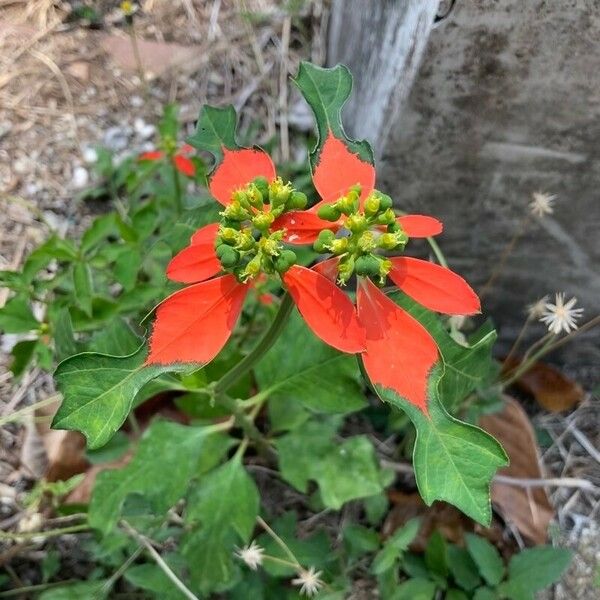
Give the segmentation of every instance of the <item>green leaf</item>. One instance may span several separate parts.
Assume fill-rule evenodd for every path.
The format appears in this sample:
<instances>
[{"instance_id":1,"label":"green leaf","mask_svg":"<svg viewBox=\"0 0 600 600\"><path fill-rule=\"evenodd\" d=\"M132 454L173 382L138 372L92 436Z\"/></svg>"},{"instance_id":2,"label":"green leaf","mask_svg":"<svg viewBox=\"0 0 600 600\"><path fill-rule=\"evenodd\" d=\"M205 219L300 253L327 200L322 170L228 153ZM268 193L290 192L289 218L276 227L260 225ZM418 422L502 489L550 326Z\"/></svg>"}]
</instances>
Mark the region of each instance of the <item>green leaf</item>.
<instances>
[{"instance_id":1,"label":"green leaf","mask_svg":"<svg viewBox=\"0 0 600 600\"><path fill-rule=\"evenodd\" d=\"M508 580L500 586L499 590L501 594L505 595L513 600L533 600L535 593L559 580L571 562L572 554L568 549L545 546L539 546L532 548L526 549L511 558L508 569Z\"/></svg>"},{"instance_id":2,"label":"green leaf","mask_svg":"<svg viewBox=\"0 0 600 600\"><path fill-rule=\"evenodd\" d=\"M138 350L127 356L113 356L88 352L79 354L67 359L58 365L54 375L58 388L64 397L52 423L52 428L76 430L84 434L90 449L97 448L105 444L120 427L130 412L135 396L142 386L162 373L187 369L182 365L157 365L143 366L148 349L142 345Z\"/></svg>"},{"instance_id":3,"label":"green leaf","mask_svg":"<svg viewBox=\"0 0 600 600\"><path fill-rule=\"evenodd\" d=\"M362 160L372 164L374 160L372 150L368 142L351 140L346 134L343 128L341 115L343 106L349 97L352 89L352 75L346 66L338 65L332 68L322 68L307 62L301 62L297 76L293 81L297 85L305 99L313 111L317 123L318 135L318 141L316 147L310 152L310 160L313 171L317 163L320 151L330 130L337 139L343 140L352 152L359 155Z\"/></svg>"},{"instance_id":4,"label":"green leaf","mask_svg":"<svg viewBox=\"0 0 600 600\"><path fill-rule=\"evenodd\" d=\"M185 517L187 523L193 526L201 524L185 536L182 545L182 552L188 563L193 584L204 593L216 590L222 590L235 584L233 557L235 543L247 543L255 526L259 504L259 493L254 481L247 473L241 462L240 456L236 455L231 460L212 471L202 478L190 496Z\"/></svg>"},{"instance_id":5,"label":"green leaf","mask_svg":"<svg viewBox=\"0 0 600 600\"><path fill-rule=\"evenodd\" d=\"M90 266L86 263L79 262L74 264L73 269L73 280L76 303L77 305L86 315L91 316L92 312L93 280Z\"/></svg>"},{"instance_id":6,"label":"green leaf","mask_svg":"<svg viewBox=\"0 0 600 600\"><path fill-rule=\"evenodd\" d=\"M333 430L329 424L308 422L301 428L281 437L277 442L280 470L285 480L304 493L308 491L308 481L312 479L318 483L323 502L328 508L339 509L345 502L374 495L382 490L381 476L372 444L366 436L355 436L340 443L332 441Z\"/></svg>"},{"instance_id":7,"label":"green leaf","mask_svg":"<svg viewBox=\"0 0 600 600\"><path fill-rule=\"evenodd\" d=\"M91 527L105 534L113 528L118 521L122 505L130 494L137 494L143 497L157 514L162 515L184 495L193 477L202 474L201 464L205 469L210 468L219 461L226 446L222 445L221 435L206 427L191 427L165 421L154 421L141 438L136 454L131 461L121 469L103 471L98 475L89 508L89 522Z\"/></svg>"},{"instance_id":8,"label":"green leaf","mask_svg":"<svg viewBox=\"0 0 600 600\"><path fill-rule=\"evenodd\" d=\"M152 593L152 597L161 600L182 600L188 598L175 585L164 572L161 568L154 564L139 564L128 568L125 574L125 579L134 586L141 589ZM168 565L172 568L172 565Z\"/></svg>"},{"instance_id":9,"label":"green leaf","mask_svg":"<svg viewBox=\"0 0 600 600\"><path fill-rule=\"evenodd\" d=\"M131 446L129 438L123 431L117 431L113 437L102 447L96 450L89 450L86 454L86 459L93 465L105 463L117 460L124 456Z\"/></svg>"},{"instance_id":10,"label":"green leaf","mask_svg":"<svg viewBox=\"0 0 600 600\"><path fill-rule=\"evenodd\" d=\"M69 309L65 307L56 313L53 324L54 342L54 346L57 360L63 360L79 352L78 345L74 337L73 327Z\"/></svg>"},{"instance_id":11,"label":"green leaf","mask_svg":"<svg viewBox=\"0 0 600 600\"><path fill-rule=\"evenodd\" d=\"M135 333L124 319L117 317L112 319L101 329L92 336L88 344L88 351L117 356L123 356L131 354L139 348L142 340Z\"/></svg>"},{"instance_id":12,"label":"green leaf","mask_svg":"<svg viewBox=\"0 0 600 600\"><path fill-rule=\"evenodd\" d=\"M443 367L439 364L433 368L428 385L428 415L390 389L377 385L373 387L382 400L406 412L415 426L417 433L413 454L413 461L417 485L425 504L430 505L436 500L443 500L454 505L479 523L489 525L491 516L489 484L497 469L508 464L508 459L500 444L492 437L479 428L459 421L448 414L439 399L438 386Z\"/></svg>"},{"instance_id":13,"label":"green leaf","mask_svg":"<svg viewBox=\"0 0 600 600\"><path fill-rule=\"evenodd\" d=\"M107 592L103 591L105 581L83 581L75 583L60 586L45 590L38 596L38 600L80 600L83 598L94 598L94 600L101 600L107 597Z\"/></svg>"},{"instance_id":14,"label":"green leaf","mask_svg":"<svg viewBox=\"0 0 600 600\"><path fill-rule=\"evenodd\" d=\"M105 239L116 234L118 230L116 224L116 213L109 213L109 214L101 216L95 219L88 229L83 234L81 241L80 249L82 253L87 253Z\"/></svg>"},{"instance_id":15,"label":"green leaf","mask_svg":"<svg viewBox=\"0 0 600 600\"><path fill-rule=\"evenodd\" d=\"M393 534L385 543L382 549L377 555L374 560L371 569L374 574L380 575L394 566L396 562L407 549L418 533L421 523L420 518L413 518L406 523Z\"/></svg>"},{"instance_id":16,"label":"green leaf","mask_svg":"<svg viewBox=\"0 0 600 600\"><path fill-rule=\"evenodd\" d=\"M365 554L376 551L380 545L379 534L372 529L356 524L350 524L343 528L343 539L348 552L349 558L353 560Z\"/></svg>"},{"instance_id":17,"label":"green leaf","mask_svg":"<svg viewBox=\"0 0 600 600\"><path fill-rule=\"evenodd\" d=\"M436 530L429 538L425 552L425 563L429 571L445 579L448 575L449 570L448 565L448 552L446 543L440 532Z\"/></svg>"},{"instance_id":18,"label":"green leaf","mask_svg":"<svg viewBox=\"0 0 600 600\"><path fill-rule=\"evenodd\" d=\"M233 106L229 105L223 108L204 105L201 109L197 124L197 128L193 135L186 139L188 143L199 150L209 151L215 157L217 165L223 158L223 147L230 150L239 149L235 135L237 123L237 115Z\"/></svg>"},{"instance_id":19,"label":"green leaf","mask_svg":"<svg viewBox=\"0 0 600 600\"><path fill-rule=\"evenodd\" d=\"M477 566L482 577L488 584L494 587L498 585L504 576L504 563L498 551L489 541L482 537L472 534L466 534L466 541L467 549L471 557Z\"/></svg>"},{"instance_id":20,"label":"green leaf","mask_svg":"<svg viewBox=\"0 0 600 600\"><path fill-rule=\"evenodd\" d=\"M449 545L447 557L450 571L456 583L465 590L471 591L478 586L481 582L476 565L467 550L454 545Z\"/></svg>"},{"instance_id":21,"label":"green leaf","mask_svg":"<svg viewBox=\"0 0 600 600\"><path fill-rule=\"evenodd\" d=\"M474 591L473 600L497 600L498 596L495 591L488 587L481 587Z\"/></svg>"},{"instance_id":22,"label":"green leaf","mask_svg":"<svg viewBox=\"0 0 600 600\"><path fill-rule=\"evenodd\" d=\"M171 140L176 140L179 128L178 114L179 110L177 105L173 104L168 104L164 107L162 116L158 126L158 130L162 139L171 138Z\"/></svg>"},{"instance_id":23,"label":"green leaf","mask_svg":"<svg viewBox=\"0 0 600 600\"><path fill-rule=\"evenodd\" d=\"M33 340L26 340L16 343L12 349L11 354L13 358L10 367L11 372L13 373L14 377L19 377L25 370L31 361L34 355L34 352L38 343L37 339Z\"/></svg>"},{"instance_id":24,"label":"green leaf","mask_svg":"<svg viewBox=\"0 0 600 600\"><path fill-rule=\"evenodd\" d=\"M398 585L390 600L433 600L436 592L436 585L434 582L424 579L415 578L404 582Z\"/></svg>"},{"instance_id":25,"label":"green leaf","mask_svg":"<svg viewBox=\"0 0 600 600\"><path fill-rule=\"evenodd\" d=\"M4 333L24 333L38 328L40 324L35 318L27 300L21 296L15 296L6 303L0 310L0 330Z\"/></svg>"},{"instance_id":26,"label":"green leaf","mask_svg":"<svg viewBox=\"0 0 600 600\"><path fill-rule=\"evenodd\" d=\"M461 590L454 588L450 588L446 593L445 600L469 600L469 597Z\"/></svg>"},{"instance_id":27,"label":"green leaf","mask_svg":"<svg viewBox=\"0 0 600 600\"><path fill-rule=\"evenodd\" d=\"M137 248L126 247L123 252L115 261L113 270L116 281L120 283L126 291L134 288L137 281L137 275L142 263L142 257L140 252Z\"/></svg>"},{"instance_id":28,"label":"green leaf","mask_svg":"<svg viewBox=\"0 0 600 600\"><path fill-rule=\"evenodd\" d=\"M445 367L439 386L439 392L440 398L446 408L451 412L473 391L487 382L494 363L492 355L492 349L497 337L496 331L491 330L478 337L476 343L471 346L464 346L456 342L447 331L438 315L428 310L400 292L395 292L389 297L420 322L434 338L440 350Z\"/></svg>"},{"instance_id":29,"label":"green leaf","mask_svg":"<svg viewBox=\"0 0 600 600\"><path fill-rule=\"evenodd\" d=\"M54 235L41 245L36 248L27 258L23 266L22 272L24 277L27 281L31 281L40 270L48 265L51 261L56 260L64 262L70 262L76 260L78 254L75 245L71 242Z\"/></svg>"},{"instance_id":30,"label":"green leaf","mask_svg":"<svg viewBox=\"0 0 600 600\"><path fill-rule=\"evenodd\" d=\"M269 395L271 403L280 405L282 411L295 409L289 405L299 403L314 412L344 414L362 409L366 404L360 383L360 377L355 357L342 354L317 339L310 331L295 310L284 331L275 344L255 368L256 378L262 393Z\"/></svg>"}]
</instances>

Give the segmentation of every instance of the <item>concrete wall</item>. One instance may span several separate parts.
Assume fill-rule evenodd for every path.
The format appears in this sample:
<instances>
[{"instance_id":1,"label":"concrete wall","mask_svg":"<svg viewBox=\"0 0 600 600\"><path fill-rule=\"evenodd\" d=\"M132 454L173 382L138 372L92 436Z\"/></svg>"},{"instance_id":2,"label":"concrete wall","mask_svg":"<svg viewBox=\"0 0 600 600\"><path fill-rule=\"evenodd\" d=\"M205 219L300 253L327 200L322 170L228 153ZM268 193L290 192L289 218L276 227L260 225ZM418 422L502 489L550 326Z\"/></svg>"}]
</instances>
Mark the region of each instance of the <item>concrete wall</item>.
<instances>
[{"instance_id":1,"label":"concrete wall","mask_svg":"<svg viewBox=\"0 0 600 600\"><path fill-rule=\"evenodd\" d=\"M392 194L398 205L407 210L441 216L447 229L440 240L451 264L477 287L483 285L506 243L526 213L532 191L540 190L557 194L555 215L533 224L508 263L503 276L486 299L485 307L499 323L504 340L513 336L520 321L524 305L549 292L564 291L579 298L588 318L600 313L600 14L598 0L458 0L451 16L431 31L423 60L409 96L397 118L389 124L391 132L380 163L378 186ZM576 351L586 363L600 365L600 350L594 344L597 334ZM356 57L357 78L363 77Z\"/></svg>"}]
</instances>

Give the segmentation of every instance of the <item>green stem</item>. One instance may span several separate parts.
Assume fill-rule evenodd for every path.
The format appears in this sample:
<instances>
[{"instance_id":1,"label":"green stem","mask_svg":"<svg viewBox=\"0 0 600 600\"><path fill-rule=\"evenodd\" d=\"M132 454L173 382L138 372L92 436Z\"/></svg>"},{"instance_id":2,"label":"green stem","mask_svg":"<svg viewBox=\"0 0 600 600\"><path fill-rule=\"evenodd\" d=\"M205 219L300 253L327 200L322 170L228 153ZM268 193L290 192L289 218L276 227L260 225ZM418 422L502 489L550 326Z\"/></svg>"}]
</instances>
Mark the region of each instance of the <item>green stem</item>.
<instances>
[{"instance_id":1,"label":"green stem","mask_svg":"<svg viewBox=\"0 0 600 600\"><path fill-rule=\"evenodd\" d=\"M538 361L541 358L550 351L553 341L551 338L542 347L538 352L530 356L529 359L516 368L508 378L501 382L503 387L507 387L517 380L534 366Z\"/></svg>"},{"instance_id":2,"label":"green stem","mask_svg":"<svg viewBox=\"0 0 600 600\"><path fill-rule=\"evenodd\" d=\"M448 269L448 264L446 259L443 253L436 240L432 237L428 237L427 240L430 246L440 265Z\"/></svg>"},{"instance_id":3,"label":"green stem","mask_svg":"<svg viewBox=\"0 0 600 600\"><path fill-rule=\"evenodd\" d=\"M286 293L283 297L278 311L269 329L251 352L247 355L220 379L215 386L214 393L217 398L225 392L242 377L251 370L254 366L271 347L282 332L293 306L293 302L291 296Z\"/></svg>"},{"instance_id":4,"label":"green stem","mask_svg":"<svg viewBox=\"0 0 600 600\"><path fill-rule=\"evenodd\" d=\"M75 533L89 530L89 526L85 524L78 525L52 530L33 532L8 533L0 532L0 540L24 540L38 537L43 538L53 537L65 534Z\"/></svg>"},{"instance_id":5,"label":"green stem","mask_svg":"<svg viewBox=\"0 0 600 600\"><path fill-rule=\"evenodd\" d=\"M183 208L181 183L177 169L171 158L171 163L173 176L175 195L175 199L177 214L181 215Z\"/></svg>"}]
</instances>

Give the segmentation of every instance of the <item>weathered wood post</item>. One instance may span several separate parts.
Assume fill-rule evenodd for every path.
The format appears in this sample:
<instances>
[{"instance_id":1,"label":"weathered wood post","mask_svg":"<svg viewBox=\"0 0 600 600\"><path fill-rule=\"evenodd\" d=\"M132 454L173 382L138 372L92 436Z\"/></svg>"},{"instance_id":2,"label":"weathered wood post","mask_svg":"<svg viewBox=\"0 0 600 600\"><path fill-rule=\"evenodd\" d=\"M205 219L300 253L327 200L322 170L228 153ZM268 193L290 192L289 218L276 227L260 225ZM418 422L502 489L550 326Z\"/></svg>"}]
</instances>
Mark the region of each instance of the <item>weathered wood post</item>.
<instances>
[{"instance_id":1,"label":"weathered wood post","mask_svg":"<svg viewBox=\"0 0 600 600\"><path fill-rule=\"evenodd\" d=\"M332 65L339 62L348 66L354 75L354 92L345 110L349 133L359 139L365 138L369 140L378 154L382 152L390 129L389 125L395 121L401 108L402 102L406 99L421 61L439 4L439 0L333 0L328 47L328 63Z\"/></svg>"}]
</instances>

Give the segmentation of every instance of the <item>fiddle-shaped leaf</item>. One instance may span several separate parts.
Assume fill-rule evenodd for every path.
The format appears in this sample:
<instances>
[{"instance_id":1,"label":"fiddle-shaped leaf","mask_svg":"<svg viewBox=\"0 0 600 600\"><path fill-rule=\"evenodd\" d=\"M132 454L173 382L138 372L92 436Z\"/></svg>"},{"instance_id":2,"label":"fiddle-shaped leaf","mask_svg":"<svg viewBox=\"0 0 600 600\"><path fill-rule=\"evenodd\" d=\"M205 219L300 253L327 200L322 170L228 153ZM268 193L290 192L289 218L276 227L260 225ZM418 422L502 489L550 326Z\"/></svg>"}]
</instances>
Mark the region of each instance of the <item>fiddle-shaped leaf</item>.
<instances>
[{"instance_id":1,"label":"fiddle-shaped leaf","mask_svg":"<svg viewBox=\"0 0 600 600\"><path fill-rule=\"evenodd\" d=\"M440 400L438 388L443 372L443 364L439 363L434 366L428 379L427 392L427 413L401 396L394 390L378 385L373 386L382 400L406 412L416 428L417 434L413 454L413 461L417 485L424 502L429 506L436 500L442 500L450 503L481 524L487 525L491 522L490 483L497 469L508 464L508 459L501 445L492 437L478 427L462 422L448 414Z\"/></svg>"},{"instance_id":2,"label":"fiddle-shaped leaf","mask_svg":"<svg viewBox=\"0 0 600 600\"><path fill-rule=\"evenodd\" d=\"M143 345L133 353L127 356L114 356L90 352L86 352L70 357L59 364L54 375L59 390L63 396L63 400L53 420L52 427L58 429L78 430L85 436L90 449L98 448L106 443L121 426L131 410L135 396L146 383L165 372L187 370L190 366L178 365L153 365L145 366L144 362L147 354L147 347Z\"/></svg>"},{"instance_id":3,"label":"fiddle-shaped leaf","mask_svg":"<svg viewBox=\"0 0 600 600\"><path fill-rule=\"evenodd\" d=\"M237 123L237 115L234 107L231 105L222 108L205 105L201 109L197 124L196 130L192 136L188 137L187 142L199 150L207 151L214 155L217 162L221 162L223 158L223 149L234 150L241 148L236 141L235 135Z\"/></svg>"},{"instance_id":4,"label":"fiddle-shaped leaf","mask_svg":"<svg viewBox=\"0 0 600 600\"><path fill-rule=\"evenodd\" d=\"M344 105L350 96L352 88L352 75L347 67L343 65L338 65L332 68L322 68L307 62L302 62L299 67L298 74L293 81L298 87L314 113L317 124L318 138L317 146L310 152L311 165L314 169L319 159L319 155L330 134L337 139L342 140L352 154L356 154L364 161L371 164L374 162L372 149L367 141L358 141L350 139L344 131L341 114Z\"/></svg>"}]
</instances>

